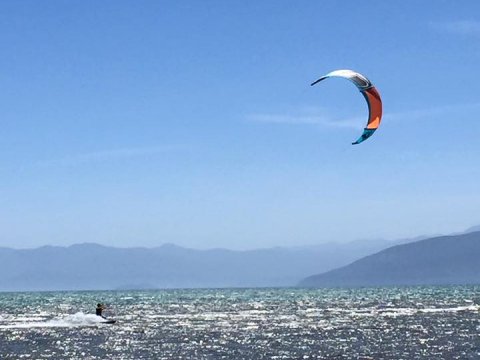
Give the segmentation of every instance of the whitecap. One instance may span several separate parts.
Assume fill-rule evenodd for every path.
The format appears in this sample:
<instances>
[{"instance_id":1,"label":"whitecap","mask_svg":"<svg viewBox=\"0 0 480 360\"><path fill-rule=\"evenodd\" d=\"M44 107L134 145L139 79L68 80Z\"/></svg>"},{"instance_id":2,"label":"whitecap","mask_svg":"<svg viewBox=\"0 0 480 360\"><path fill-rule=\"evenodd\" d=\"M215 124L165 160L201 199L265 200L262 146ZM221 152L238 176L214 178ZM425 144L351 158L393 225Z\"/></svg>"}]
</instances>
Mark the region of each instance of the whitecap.
<instances>
[{"instance_id":1,"label":"whitecap","mask_svg":"<svg viewBox=\"0 0 480 360\"><path fill-rule=\"evenodd\" d=\"M91 314L85 314L81 312L44 321L38 321L38 317L32 317L28 318L24 317L21 318L22 321L18 321L5 325L0 326L0 328L4 329L13 328L39 328L46 327L50 328L55 327L71 327L94 326L104 323L105 319L95 315Z\"/></svg>"}]
</instances>

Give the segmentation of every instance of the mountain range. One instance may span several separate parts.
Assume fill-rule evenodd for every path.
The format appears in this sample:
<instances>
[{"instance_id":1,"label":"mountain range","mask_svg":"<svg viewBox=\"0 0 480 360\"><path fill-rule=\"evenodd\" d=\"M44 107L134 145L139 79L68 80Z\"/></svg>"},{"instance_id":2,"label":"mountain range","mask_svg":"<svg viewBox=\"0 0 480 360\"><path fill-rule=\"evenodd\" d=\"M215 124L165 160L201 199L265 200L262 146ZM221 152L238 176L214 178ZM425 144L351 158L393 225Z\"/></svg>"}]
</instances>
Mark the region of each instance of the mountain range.
<instances>
[{"instance_id":1,"label":"mountain range","mask_svg":"<svg viewBox=\"0 0 480 360\"><path fill-rule=\"evenodd\" d=\"M390 246L392 242L378 240L376 241L358 241L350 243L330 243L312 246L285 248L280 247L245 251L238 251L222 249L200 250L190 249L168 244L153 248L118 248L89 243L73 245L68 247L46 246L34 249L22 249L0 248L0 291L61 290L166 288L293 286L307 276L332 269L349 263L361 257Z\"/></svg>"},{"instance_id":2,"label":"mountain range","mask_svg":"<svg viewBox=\"0 0 480 360\"><path fill-rule=\"evenodd\" d=\"M360 259L346 266L313 276L308 277L300 282L299 286L320 287L348 287L398 285L439 285L462 284L480 284L480 230L456 235L436 237L391 247ZM469 230L477 230L476 227Z\"/></svg>"},{"instance_id":3,"label":"mountain range","mask_svg":"<svg viewBox=\"0 0 480 360\"><path fill-rule=\"evenodd\" d=\"M167 244L153 248L119 248L90 243L79 244L66 247L48 246L32 249L0 248L0 291L89 290L180 288L245 287L305 286L310 287L333 287L435 284L471 284L480 282L480 231L475 227L463 233L429 238L422 237L395 241L378 240L358 241L347 243L326 243L318 245L293 247L279 247L242 251L222 249L198 250Z\"/></svg>"}]
</instances>

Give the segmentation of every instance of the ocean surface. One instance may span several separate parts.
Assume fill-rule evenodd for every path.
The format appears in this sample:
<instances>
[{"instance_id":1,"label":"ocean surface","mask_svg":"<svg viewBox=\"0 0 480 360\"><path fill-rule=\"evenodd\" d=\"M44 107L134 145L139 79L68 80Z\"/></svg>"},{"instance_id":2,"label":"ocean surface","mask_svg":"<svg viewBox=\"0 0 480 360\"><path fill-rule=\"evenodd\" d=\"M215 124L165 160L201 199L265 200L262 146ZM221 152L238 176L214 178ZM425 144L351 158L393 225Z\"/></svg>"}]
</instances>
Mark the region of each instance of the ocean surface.
<instances>
[{"instance_id":1,"label":"ocean surface","mask_svg":"<svg viewBox=\"0 0 480 360\"><path fill-rule=\"evenodd\" d=\"M140 291L0 293L0 359L439 359L480 359L480 287L406 287L402 288L329 289L225 289ZM102 319L94 315L97 302L105 303L109 308L105 314L118 320L112 325L101 323Z\"/></svg>"}]
</instances>

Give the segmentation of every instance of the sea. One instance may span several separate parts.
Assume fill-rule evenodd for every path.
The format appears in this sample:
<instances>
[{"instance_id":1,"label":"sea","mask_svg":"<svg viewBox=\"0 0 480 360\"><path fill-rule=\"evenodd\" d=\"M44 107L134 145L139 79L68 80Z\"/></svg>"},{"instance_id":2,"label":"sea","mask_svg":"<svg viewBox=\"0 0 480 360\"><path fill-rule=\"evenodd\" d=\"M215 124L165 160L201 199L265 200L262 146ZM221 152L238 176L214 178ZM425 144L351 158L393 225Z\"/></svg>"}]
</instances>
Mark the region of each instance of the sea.
<instances>
[{"instance_id":1,"label":"sea","mask_svg":"<svg viewBox=\"0 0 480 360\"><path fill-rule=\"evenodd\" d=\"M261 289L199 289L128 291L28 292L0 293L0 359L221 359L460 359L480 359L480 287L469 286L431 287L399 287L344 289L269 288ZM103 319L94 315L97 302L107 305L105 315L118 321L114 324L105 324Z\"/></svg>"}]
</instances>

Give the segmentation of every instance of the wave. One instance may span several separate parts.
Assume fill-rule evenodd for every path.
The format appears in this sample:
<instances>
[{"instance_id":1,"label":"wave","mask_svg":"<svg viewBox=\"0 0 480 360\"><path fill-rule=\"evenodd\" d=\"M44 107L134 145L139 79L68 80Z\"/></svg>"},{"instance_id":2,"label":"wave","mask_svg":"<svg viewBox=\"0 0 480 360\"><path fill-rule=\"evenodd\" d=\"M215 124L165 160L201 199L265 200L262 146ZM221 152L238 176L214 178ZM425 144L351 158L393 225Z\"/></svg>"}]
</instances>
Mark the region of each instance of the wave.
<instances>
[{"instance_id":1,"label":"wave","mask_svg":"<svg viewBox=\"0 0 480 360\"><path fill-rule=\"evenodd\" d=\"M97 326L105 322L105 319L95 315L91 314L84 314L82 311L77 313L65 316L42 321L25 321L25 317L22 322L15 322L8 324L0 325L0 329L23 328L41 328L46 327L50 328L61 327L74 327L93 326Z\"/></svg>"},{"instance_id":2,"label":"wave","mask_svg":"<svg viewBox=\"0 0 480 360\"><path fill-rule=\"evenodd\" d=\"M478 305L471 304L464 306L449 307L439 308L434 307L426 308L383 308L359 310L351 310L347 311L354 315L361 316L382 316L387 317L406 316L410 316L423 313L449 313L464 312L468 311L472 312L476 312L480 310L480 306Z\"/></svg>"}]
</instances>

